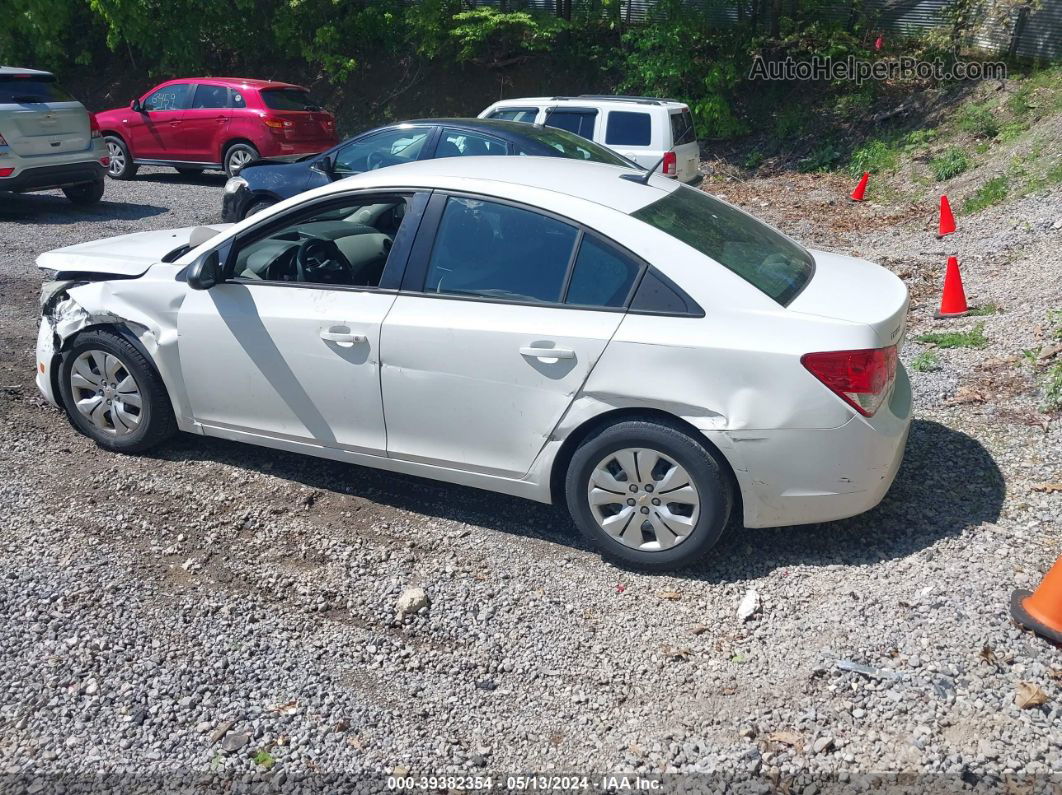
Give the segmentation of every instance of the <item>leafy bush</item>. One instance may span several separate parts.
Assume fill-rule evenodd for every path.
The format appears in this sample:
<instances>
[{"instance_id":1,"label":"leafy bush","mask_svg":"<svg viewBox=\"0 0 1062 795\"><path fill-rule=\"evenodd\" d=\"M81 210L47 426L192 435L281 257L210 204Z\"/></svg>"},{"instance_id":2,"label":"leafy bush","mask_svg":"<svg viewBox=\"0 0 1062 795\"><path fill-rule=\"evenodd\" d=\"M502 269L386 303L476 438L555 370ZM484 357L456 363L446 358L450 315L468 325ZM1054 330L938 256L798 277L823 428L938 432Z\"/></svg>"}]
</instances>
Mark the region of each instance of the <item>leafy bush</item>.
<instances>
[{"instance_id":1,"label":"leafy bush","mask_svg":"<svg viewBox=\"0 0 1062 795\"><path fill-rule=\"evenodd\" d=\"M999 121L987 104L972 103L965 106L959 117L958 125L961 130L972 134L976 137L985 138L995 138L999 132Z\"/></svg>"},{"instance_id":2,"label":"leafy bush","mask_svg":"<svg viewBox=\"0 0 1062 795\"><path fill-rule=\"evenodd\" d=\"M911 369L917 372L931 372L940 369L938 357L931 351L924 351L913 358L911 362Z\"/></svg>"},{"instance_id":3,"label":"leafy bush","mask_svg":"<svg viewBox=\"0 0 1062 795\"><path fill-rule=\"evenodd\" d=\"M842 154L832 142L827 141L822 143L817 147L805 158L799 161L798 170L805 173L812 172L825 171L834 167Z\"/></svg>"},{"instance_id":4,"label":"leafy bush","mask_svg":"<svg viewBox=\"0 0 1062 795\"><path fill-rule=\"evenodd\" d=\"M857 176L865 172L875 173L892 172L898 167L900 151L897 145L881 139L874 139L862 145L853 152L849 165L849 170L852 175Z\"/></svg>"},{"instance_id":5,"label":"leafy bush","mask_svg":"<svg viewBox=\"0 0 1062 795\"><path fill-rule=\"evenodd\" d=\"M937 181L945 181L963 173L969 168L969 159L965 152L957 147L951 147L941 155L931 161L929 165Z\"/></svg>"}]
</instances>

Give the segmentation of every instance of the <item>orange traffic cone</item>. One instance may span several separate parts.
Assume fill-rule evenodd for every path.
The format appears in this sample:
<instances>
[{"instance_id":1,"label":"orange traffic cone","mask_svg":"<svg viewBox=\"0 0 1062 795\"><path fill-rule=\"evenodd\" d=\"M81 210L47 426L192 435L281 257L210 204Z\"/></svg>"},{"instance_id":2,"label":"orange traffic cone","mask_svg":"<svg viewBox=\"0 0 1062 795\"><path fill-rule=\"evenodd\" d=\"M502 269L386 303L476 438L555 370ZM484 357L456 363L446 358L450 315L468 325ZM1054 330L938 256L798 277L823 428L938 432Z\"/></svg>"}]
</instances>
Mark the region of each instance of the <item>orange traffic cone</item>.
<instances>
[{"instance_id":1,"label":"orange traffic cone","mask_svg":"<svg viewBox=\"0 0 1062 795\"><path fill-rule=\"evenodd\" d=\"M1018 623L1058 644L1062 644L1062 556L1060 556L1046 575L1034 593L1023 590L1014 590L1011 600L1011 614Z\"/></svg>"},{"instance_id":2,"label":"orange traffic cone","mask_svg":"<svg viewBox=\"0 0 1062 795\"><path fill-rule=\"evenodd\" d=\"M942 195L940 201L940 206L939 227L938 236L941 237L954 233L956 230L955 220L947 196Z\"/></svg>"},{"instance_id":3,"label":"orange traffic cone","mask_svg":"<svg viewBox=\"0 0 1062 795\"><path fill-rule=\"evenodd\" d=\"M863 201L869 177L869 172L864 172L857 186L852 193L850 197L852 201Z\"/></svg>"},{"instance_id":4,"label":"orange traffic cone","mask_svg":"<svg viewBox=\"0 0 1062 795\"><path fill-rule=\"evenodd\" d=\"M957 259L955 256L949 256L947 261L946 272L940 307L934 317L941 318L962 316L968 314L968 307L962 282Z\"/></svg>"}]
</instances>

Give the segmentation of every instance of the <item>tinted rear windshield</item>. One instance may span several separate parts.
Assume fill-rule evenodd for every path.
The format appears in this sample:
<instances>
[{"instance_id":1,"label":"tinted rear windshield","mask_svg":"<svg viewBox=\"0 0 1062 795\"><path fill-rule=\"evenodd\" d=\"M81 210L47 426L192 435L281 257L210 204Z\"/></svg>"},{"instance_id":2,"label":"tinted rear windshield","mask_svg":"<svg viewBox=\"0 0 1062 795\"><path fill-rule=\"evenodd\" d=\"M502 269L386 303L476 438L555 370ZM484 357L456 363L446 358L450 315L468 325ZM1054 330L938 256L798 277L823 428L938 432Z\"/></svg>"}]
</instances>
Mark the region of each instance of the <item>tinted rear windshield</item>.
<instances>
[{"instance_id":1,"label":"tinted rear windshield","mask_svg":"<svg viewBox=\"0 0 1062 795\"><path fill-rule=\"evenodd\" d=\"M0 76L0 104L15 104L65 102L74 101L72 97L56 83L54 76L48 75L30 75L24 76L8 74Z\"/></svg>"},{"instance_id":2,"label":"tinted rear windshield","mask_svg":"<svg viewBox=\"0 0 1062 795\"><path fill-rule=\"evenodd\" d=\"M529 127L529 129L521 130L521 134L533 139L542 144L556 150L564 157L627 167L633 167L632 162L606 148L587 139L565 130L544 127L540 128Z\"/></svg>"},{"instance_id":3,"label":"tinted rear windshield","mask_svg":"<svg viewBox=\"0 0 1062 795\"><path fill-rule=\"evenodd\" d=\"M673 145L677 146L683 144L692 143L696 142L696 136L693 119L690 111L686 109L679 112L671 113L670 118L672 127Z\"/></svg>"},{"instance_id":4,"label":"tinted rear windshield","mask_svg":"<svg viewBox=\"0 0 1062 795\"><path fill-rule=\"evenodd\" d=\"M807 251L762 223L702 191L685 186L681 186L666 196L634 212L633 216L676 238L718 262L781 304L788 305L811 279L814 269L814 260Z\"/></svg>"},{"instance_id":5,"label":"tinted rear windshield","mask_svg":"<svg viewBox=\"0 0 1062 795\"><path fill-rule=\"evenodd\" d=\"M321 111L321 105L311 98L309 92L300 89L288 88L277 88L275 89L265 89L261 91L263 101L267 107L276 110L301 111Z\"/></svg>"}]
</instances>

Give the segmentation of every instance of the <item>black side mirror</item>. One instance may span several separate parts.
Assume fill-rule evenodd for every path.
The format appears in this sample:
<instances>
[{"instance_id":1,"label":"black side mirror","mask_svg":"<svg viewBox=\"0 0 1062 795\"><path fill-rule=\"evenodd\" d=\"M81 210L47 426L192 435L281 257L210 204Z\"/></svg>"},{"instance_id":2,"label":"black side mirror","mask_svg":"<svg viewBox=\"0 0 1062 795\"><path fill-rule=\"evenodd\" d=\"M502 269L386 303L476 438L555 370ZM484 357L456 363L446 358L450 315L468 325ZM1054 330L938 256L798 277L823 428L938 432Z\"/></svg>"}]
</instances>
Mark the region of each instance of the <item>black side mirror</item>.
<instances>
[{"instance_id":1,"label":"black side mirror","mask_svg":"<svg viewBox=\"0 0 1062 795\"><path fill-rule=\"evenodd\" d=\"M130 109L136 112L140 113L144 111L139 99L135 98L130 102Z\"/></svg>"},{"instance_id":2,"label":"black side mirror","mask_svg":"<svg viewBox=\"0 0 1062 795\"><path fill-rule=\"evenodd\" d=\"M187 276L187 282L190 288L198 290L207 290L224 281L218 251L214 250L198 259L191 267Z\"/></svg>"},{"instance_id":3,"label":"black side mirror","mask_svg":"<svg viewBox=\"0 0 1062 795\"><path fill-rule=\"evenodd\" d=\"M332 156L326 155L317 160L314 165L321 172L329 176L332 176L334 172L334 162Z\"/></svg>"}]
</instances>

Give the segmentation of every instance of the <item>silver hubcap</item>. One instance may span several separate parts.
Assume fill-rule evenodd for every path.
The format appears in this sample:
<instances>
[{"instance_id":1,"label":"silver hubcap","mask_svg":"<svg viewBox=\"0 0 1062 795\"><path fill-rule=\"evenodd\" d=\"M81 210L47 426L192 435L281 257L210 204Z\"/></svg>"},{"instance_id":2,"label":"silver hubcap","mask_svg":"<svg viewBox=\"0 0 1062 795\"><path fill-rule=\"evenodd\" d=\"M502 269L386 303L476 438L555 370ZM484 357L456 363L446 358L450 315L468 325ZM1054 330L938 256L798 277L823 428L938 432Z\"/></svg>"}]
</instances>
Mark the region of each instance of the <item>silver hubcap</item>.
<instances>
[{"instance_id":1,"label":"silver hubcap","mask_svg":"<svg viewBox=\"0 0 1062 795\"><path fill-rule=\"evenodd\" d=\"M115 175L119 174L124 170L126 162L124 153L121 147L117 144L113 142L108 142L109 166L108 166L110 174Z\"/></svg>"},{"instance_id":2,"label":"silver hubcap","mask_svg":"<svg viewBox=\"0 0 1062 795\"><path fill-rule=\"evenodd\" d=\"M70 375L71 391L77 410L99 430L112 435L123 436L136 430L143 415L143 403L138 384L121 360L112 354L97 350L91 350L80 354L74 362Z\"/></svg>"},{"instance_id":3,"label":"silver hubcap","mask_svg":"<svg viewBox=\"0 0 1062 795\"><path fill-rule=\"evenodd\" d=\"M630 448L611 453L600 461L592 473L587 493L590 509L599 526L610 536L625 546L642 551L659 551L671 548L685 540L696 525L699 513L699 494L688 473L671 458L655 450L643 448Z\"/></svg>"},{"instance_id":4,"label":"silver hubcap","mask_svg":"<svg viewBox=\"0 0 1062 795\"><path fill-rule=\"evenodd\" d=\"M229 171L235 173L252 160L252 155L247 149L237 149L229 154Z\"/></svg>"}]
</instances>

